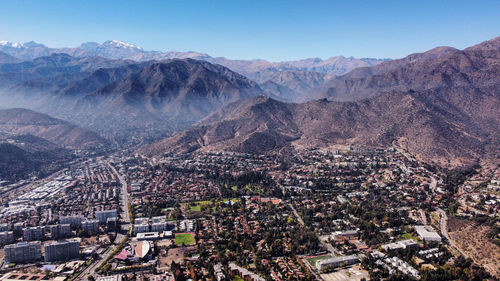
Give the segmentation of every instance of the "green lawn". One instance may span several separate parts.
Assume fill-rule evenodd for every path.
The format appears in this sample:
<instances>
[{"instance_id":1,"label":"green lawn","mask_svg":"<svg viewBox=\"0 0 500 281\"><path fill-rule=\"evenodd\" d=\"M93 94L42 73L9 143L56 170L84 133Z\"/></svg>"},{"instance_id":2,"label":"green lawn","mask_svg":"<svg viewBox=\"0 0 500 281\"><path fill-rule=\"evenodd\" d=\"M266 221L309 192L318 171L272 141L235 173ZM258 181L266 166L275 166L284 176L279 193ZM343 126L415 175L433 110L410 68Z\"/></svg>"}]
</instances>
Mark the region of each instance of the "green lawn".
<instances>
[{"instance_id":1,"label":"green lawn","mask_svg":"<svg viewBox=\"0 0 500 281\"><path fill-rule=\"evenodd\" d=\"M237 275L231 280L234 281L243 281L245 280L241 278L241 277Z\"/></svg>"},{"instance_id":2,"label":"green lawn","mask_svg":"<svg viewBox=\"0 0 500 281\"><path fill-rule=\"evenodd\" d=\"M423 243L422 242L419 238L414 236L409 233L405 233L400 236L400 237L404 239L411 239L419 243Z\"/></svg>"},{"instance_id":3,"label":"green lawn","mask_svg":"<svg viewBox=\"0 0 500 281\"><path fill-rule=\"evenodd\" d=\"M233 203L237 203L241 202L241 199L239 198L226 198L221 200L220 200L217 202L228 203L229 201L233 201Z\"/></svg>"},{"instance_id":4,"label":"green lawn","mask_svg":"<svg viewBox=\"0 0 500 281\"><path fill-rule=\"evenodd\" d=\"M189 208L190 211L193 212L200 212L203 205L210 205L213 203L210 201L196 201L196 202L189 203L192 204Z\"/></svg>"},{"instance_id":5,"label":"green lawn","mask_svg":"<svg viewBox=\"0 0 500 281\"><path fill-rule=\"evenodd\" d=\"M327 259L333 257L330 255L323 255L325 256L320 256L308 259L307 260L311 265L316 266L316 262L319 260Z\"/></svg>"},{"instance_id":6,"label":"green lawn","mask_svg":"<svg viewBox=\"0 0 500 281\"><path fill-rule=\"evenodd\" d=\"M175 243L178 245L182 245L184 242L184 245L192 245L195 243L194 236L192 233L178 233L180 234L175 234Z\"/></svg>"},{"instance_id":7,"label":"green lawn","mask_svg":"<svg viewBox=\"0 0 500 281\"><path fill-rule=\"evenodd\" d=\"M191 206L190 209L190 211L195 212L200 212L201 210L201 205L194 205L196 206Z\"/></svg>"}]
</instances>

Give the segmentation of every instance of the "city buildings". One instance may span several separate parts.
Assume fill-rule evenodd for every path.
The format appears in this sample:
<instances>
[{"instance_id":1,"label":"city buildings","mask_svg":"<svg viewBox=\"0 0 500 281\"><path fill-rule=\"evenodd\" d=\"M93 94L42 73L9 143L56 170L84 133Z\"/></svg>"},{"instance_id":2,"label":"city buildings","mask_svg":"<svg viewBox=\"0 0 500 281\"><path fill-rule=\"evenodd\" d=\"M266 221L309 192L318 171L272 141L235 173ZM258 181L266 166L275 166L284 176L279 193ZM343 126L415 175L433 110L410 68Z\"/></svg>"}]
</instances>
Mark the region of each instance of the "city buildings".
<instances>
[{"instance_id":1,"label":"city buildings","mask_svg":"<svg viewBox=\"0 0 500 281\"><path fill-rule=\"evenodd\" d=\"M32 242L21 242L14 244L8 245L4 247L4 263L18 263L33 262L41 259L41 241L34 241Z\"/></svg>"},{"instance_id":2,"label":"city buildings","mask_svg":"<svg viewBox=\"0 0 500 281\"><path fill-rule=\"evenodd\" d=\"M10 244L14 242L14 235L13 231L4 231L0 232L0 246L2 246Z\"/></svg>"},{"instance_id":3,"label":"city buildings","mask_svg":"<svg viewBox=\"0 0 500 281\"><path fill-rule=\"evenodd\" d=\"M106 223L108 218L113 218L117 217L117 213L116 209L114 209L110 210L98 211L95 213L96 218L99 222L100 223Z\"/></svg>"},{"instance_id":4,"label":"city buildings","mask_svg":"<svg viewBox=\"0 0 500 281\"><path fill-rule=\"evenodd\" d=\"M45 245L44 250L45 250L44 254L44 258L45 262L51 262L76 258L79 256L79 241L62 240L64 241L59 241L51 243Z\"/></svg>"},{"instance_id":5,"label":"city buildings","mask_svg":"<svg viewBox=\"0 0 500 281\"><path fill-rule=\"evenodd\" d=\"M23 230L23 241L27 241L42 240L44 236L44 228L39 226L35 227L31 227L25 228Z\"/></svg>"}]
</instances>

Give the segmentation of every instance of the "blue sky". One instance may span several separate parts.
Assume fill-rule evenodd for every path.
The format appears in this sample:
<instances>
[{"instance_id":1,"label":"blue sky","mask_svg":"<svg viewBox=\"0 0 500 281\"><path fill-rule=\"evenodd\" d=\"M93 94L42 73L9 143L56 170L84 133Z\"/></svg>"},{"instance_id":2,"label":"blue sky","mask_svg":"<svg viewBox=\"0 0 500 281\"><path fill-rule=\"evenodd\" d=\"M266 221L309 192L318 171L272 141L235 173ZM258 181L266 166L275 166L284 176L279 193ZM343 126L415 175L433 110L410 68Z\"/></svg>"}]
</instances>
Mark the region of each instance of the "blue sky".
<instances>
[{"instance_id":1,"label":"blue sky","mask_svg":"<svg viewBox=\"0 0 500 281\"><path fill-rule=\"evenodd\" d=\"M0 5L0 40L24 42L32 40L54 47L75 46L88 41L102 42L111 39L116 39L142 46L145 50L160 50L195 51L207 53L211 55L245 59L260 58L276 61L316 57L326 58L338 55L361 57L396 58L444 45L463 48L500 35L500 1L408 1L404 0L396 1L297 1L293 0L273 1L248 0L216 1L201 0L197 1L182 0L174 1L132 1L84 0L50 1L1 0Z\"/></svg>"}]
</instances>

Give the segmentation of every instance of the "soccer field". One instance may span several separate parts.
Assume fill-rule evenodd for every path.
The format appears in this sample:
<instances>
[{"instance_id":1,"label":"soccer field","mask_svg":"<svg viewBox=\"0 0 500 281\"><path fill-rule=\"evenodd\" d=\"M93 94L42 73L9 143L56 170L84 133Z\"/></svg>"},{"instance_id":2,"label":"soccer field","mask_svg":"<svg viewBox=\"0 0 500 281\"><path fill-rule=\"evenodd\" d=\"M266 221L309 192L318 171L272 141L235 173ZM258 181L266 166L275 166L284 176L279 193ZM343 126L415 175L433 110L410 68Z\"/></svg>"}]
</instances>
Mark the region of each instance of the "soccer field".
<instances>
[{"instance_id":1,"label":"soccer field","mask_svg":"<svg viewBox=\"0 0 500 281\"><path fill-rule=\"evenodd\" d=\"M175 235L175 243L178 245L182 245L184 242L184 245L193 245L195 242L193 233L180 233Z\"/></svg>"}]
</instances>

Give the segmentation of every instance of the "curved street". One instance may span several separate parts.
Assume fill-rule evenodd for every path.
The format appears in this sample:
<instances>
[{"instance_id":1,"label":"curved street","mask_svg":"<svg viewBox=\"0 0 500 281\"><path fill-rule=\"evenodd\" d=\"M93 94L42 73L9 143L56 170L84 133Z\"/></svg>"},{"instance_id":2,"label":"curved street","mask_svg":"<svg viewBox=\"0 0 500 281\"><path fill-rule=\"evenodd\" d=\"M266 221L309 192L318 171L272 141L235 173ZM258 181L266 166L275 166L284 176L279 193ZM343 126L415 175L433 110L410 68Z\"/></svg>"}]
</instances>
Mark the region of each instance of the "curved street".
<instances>
[{"instance_id":1,"label":"curved street","mask_svg":"<svg viewBox=\"0 0 500 281\"><path fill-rule=\"evenodd\" d=\"M440 214L440 227L442 235L446 238L451 246L466 258L468 258L468 255L463 252L454 242L454 241L450 239L449 234L447 228L447 224L448 218L445 211L439 208L440 209L437 209Z\"/></svg>"}]
</instances>

